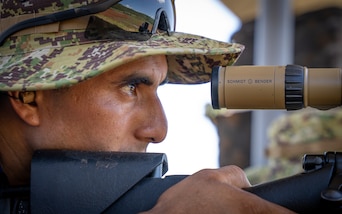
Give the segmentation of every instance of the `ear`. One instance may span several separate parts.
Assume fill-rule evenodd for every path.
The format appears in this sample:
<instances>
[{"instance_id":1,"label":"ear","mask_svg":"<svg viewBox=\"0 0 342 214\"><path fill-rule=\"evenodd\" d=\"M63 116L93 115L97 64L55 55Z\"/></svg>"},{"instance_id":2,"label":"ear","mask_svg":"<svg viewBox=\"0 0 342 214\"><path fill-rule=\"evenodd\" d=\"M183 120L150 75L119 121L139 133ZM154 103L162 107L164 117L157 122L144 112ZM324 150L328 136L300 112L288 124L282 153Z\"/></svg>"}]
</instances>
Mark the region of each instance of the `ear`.
<instances>
[{"instance_id":1,"label":"ear","mask_svg":"<svg viewBox=\"0 0 342 214\"><path fill-rule=\"evenodd\" d=\"M12 92L8 92L10 97L11 97L10 101L12 106L14 110L21 119L28 124L32 126L38 126L40 122L39 119L38 108L35 101L36 97L36 93L34 92L24 92L14 91Z\"/></svg>"}]
</instances>

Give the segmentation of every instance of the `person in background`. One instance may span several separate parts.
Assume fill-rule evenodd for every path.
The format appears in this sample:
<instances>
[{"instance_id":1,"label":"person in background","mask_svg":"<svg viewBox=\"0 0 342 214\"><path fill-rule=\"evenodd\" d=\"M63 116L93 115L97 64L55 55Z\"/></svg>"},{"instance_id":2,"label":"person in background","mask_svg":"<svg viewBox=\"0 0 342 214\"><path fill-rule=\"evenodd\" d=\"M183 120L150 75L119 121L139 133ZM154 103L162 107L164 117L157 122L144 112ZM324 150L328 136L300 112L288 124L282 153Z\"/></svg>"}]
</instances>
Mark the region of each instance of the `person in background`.
<instances>
[{"instance_id":1,"label":"person in background","mask_svg":"<svg viewBox=\"0 0 342 214\"><path fill-rule=\"evenodd\" d=\"M250 183L255 184L263 183L297 174L303 172L302 159L305 154L322 154L329 151L342 151L342 135L341 131L342 123L342 112L340 107L327 111L323 111L311 108L283 115L272 122L268 129L269 144L264 154L268 157L268 164L264 166L253 166L245 169L245 173L249 179Z\"/></svg>"}]
</instances>

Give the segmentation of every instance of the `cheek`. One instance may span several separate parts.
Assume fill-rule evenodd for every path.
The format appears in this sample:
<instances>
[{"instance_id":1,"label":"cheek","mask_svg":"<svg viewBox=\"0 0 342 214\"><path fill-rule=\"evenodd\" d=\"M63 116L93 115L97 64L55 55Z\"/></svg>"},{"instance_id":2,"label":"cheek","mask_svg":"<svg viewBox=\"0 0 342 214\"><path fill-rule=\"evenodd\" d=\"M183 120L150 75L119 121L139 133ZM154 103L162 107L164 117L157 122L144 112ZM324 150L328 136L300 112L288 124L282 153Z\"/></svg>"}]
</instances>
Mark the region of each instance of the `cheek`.
<instances>
[{"instance_id":1,"label":"cheek","mask_svg":"<svg viewBox=\"0 0 342 214\"><path fill-rule=\"evenodd\" d=\"M109 104L109 103L98 102L100 103L93 103L86 106L82 109L75 112L69 117L72 118L70 130L74 130L70 133L74 136L78 136L78 142L74 142L79 148L97 150L115 150L120 147L120 143L123 141L123 137L127 132L128 118L127 112L124 112L122 107L113 103Z\"/></svg>"},{"instance_id":2,"label":"cheek","mask_svg":"<svg viewBox=\"0 0 342 214\"><path fill-rule=\"evenodd\" d=\"M45 136L43 138L36 139L36 148L57 149L97 150L117 150L123 142L123 136L127 134L128 131L126 127L129 126L128 113L122 110L126 109L114 102L104 102L103 99L92 99L91 101L86 99L81 99L76 102L66 102L61 105L55 106L46 111L42 118L44 118L40 127L40 133L36 136Z\"/></svg>"}]
</instances>

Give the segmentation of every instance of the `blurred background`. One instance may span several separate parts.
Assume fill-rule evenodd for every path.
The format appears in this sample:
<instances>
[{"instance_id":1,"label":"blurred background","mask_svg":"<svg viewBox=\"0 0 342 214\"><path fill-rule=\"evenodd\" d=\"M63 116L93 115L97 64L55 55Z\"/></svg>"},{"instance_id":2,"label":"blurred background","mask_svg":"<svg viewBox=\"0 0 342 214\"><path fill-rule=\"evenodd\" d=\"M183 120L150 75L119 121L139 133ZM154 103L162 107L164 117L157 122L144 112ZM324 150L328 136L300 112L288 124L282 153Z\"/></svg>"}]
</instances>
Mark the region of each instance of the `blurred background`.
<instances>
[{"instance_id":1,"label":"blurred background","mask_svg":"<svg viewBox=\"0 0 342 214\"><path fill-rule=\"evenodd\" d=\"M169 85L160 87L159 94L169 121L169 131L167 137L163 143L149 146L148 151L153 152L163 152L167 154L169 165L168 174L191 174L203 168L216 168L220 166L231 164L238 165L246 171L252 183L258 183L290 175L301 171L301 157L307 152L320 153L330 150L342 150L341 141L342 114L339 108L326 111L320 111L310 108L297 111L275 110L248 110L242 111L222 109L216 110L211 109L210 83L191 86ZM342 0L238 0L203 0L199 1L189 0L176 0L177 25L175 30L200 35L226 42L237 42L245 45L245 50L235 65L278 65L297 64L311 68L318 67L342 67Z\"/></svg>"}]
</instances>

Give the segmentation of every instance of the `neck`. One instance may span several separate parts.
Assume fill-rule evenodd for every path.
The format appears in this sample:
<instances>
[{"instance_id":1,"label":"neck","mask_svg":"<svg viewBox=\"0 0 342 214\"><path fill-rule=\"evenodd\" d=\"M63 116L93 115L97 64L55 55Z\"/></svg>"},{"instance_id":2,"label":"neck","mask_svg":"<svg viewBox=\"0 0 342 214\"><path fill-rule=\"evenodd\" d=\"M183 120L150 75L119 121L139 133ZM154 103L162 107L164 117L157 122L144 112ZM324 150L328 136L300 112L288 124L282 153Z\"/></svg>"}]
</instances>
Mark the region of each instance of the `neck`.
<instances>
[{"instance_id":1,"label":"neck","mask_svg":"<svg viewBox=\"0 0 342 214\"><path fill-rule=\"evenodd\" d=\"M1 109L0 116L0 162L2 169L6 175L10 185L23 185L29 183L30 171L30 167L32 154L32 150L29 146L25 139L26 139L21 128L23 124L21 120L17 118L13 111L6 109Z\"/></svg>"},{"instance_id":2,"label":"neck","mask_svg":"<svg viewBox=\"0 0 342 214\"><path fill-rule=\"evenodd\" d=\"M31 154L27 149L22 146L18 146L14 149L12 145L19 145L12 141L4 140L3 135L0 138L0 157L1 165L2 169L6 175L10 184L13 185L21 185L29 183L30 172Z\"/></svg>"}]
</instances>

